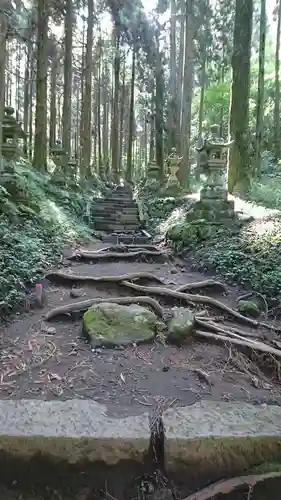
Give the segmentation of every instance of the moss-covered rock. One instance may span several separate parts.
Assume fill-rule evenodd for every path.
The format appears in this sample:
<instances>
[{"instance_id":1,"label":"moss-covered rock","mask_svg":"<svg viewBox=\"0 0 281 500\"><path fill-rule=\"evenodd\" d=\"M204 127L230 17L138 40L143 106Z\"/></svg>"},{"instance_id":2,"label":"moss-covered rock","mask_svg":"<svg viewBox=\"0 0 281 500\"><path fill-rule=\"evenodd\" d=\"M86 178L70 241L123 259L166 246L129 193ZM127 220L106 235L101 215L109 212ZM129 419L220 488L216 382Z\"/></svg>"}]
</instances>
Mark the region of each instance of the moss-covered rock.
<instances>
[{"instance_id":1,"label":"moss-covered rock","mask_svg":"<svg viewBox=\"0 0 281 500\"><path fill-rule=\"evenodd\" d=\"M258 317L260 314L260 310L256 302L252 301L242 300L238 302L237 310L242 314L248 316L254 317Z\"/></svg>"},{"instance_id":2,"label":"moss-covered rock","mask_svg":"<svg viewBox=\"0 0 281 500\"><path fill-rule=\"evenodd\" d=\"M144 307L137 305L131 305L127 306L114 303L100 303L92 306L83 316L83 331L86 336L94 347L102 346L107 347L113 347L121 345L137 344L141 343L150 342L154 339L157 334L164 330L165 324L160 321L154 313Z\"/></svg>"},{"instance_id":3,"label":"moss-covered rock","mask_svg":"<svg viewBox=\"0 0 281 500\"><path fill-rule=\"evenodd\" d=\"M173 308L173 316L169 323L168 328L168 335L167 340L171 343L175 344L180 345L187 341L192 333L194 328L195 318L194 313L190 309L181 307Z\"/></svg>"}]
</instances>

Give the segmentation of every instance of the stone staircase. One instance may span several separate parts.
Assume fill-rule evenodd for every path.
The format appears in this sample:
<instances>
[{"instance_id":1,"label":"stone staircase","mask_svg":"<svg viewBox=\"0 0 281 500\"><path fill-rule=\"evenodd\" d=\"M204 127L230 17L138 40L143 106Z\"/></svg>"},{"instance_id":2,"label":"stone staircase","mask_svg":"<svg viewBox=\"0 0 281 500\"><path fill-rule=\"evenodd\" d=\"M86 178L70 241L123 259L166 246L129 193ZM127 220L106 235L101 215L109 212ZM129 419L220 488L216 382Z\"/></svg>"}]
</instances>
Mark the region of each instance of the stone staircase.
<instances>
[{"instance_id":1,"label":"stone staircase","mask_svg":"<svg viewBox=\"0 0 281 500\"><path fill-rule=\"evenodd\" d=\"M110 237L108 238L104 234L103 241L121 241L126 240L126 242L132 241L137 235L143 237L143 244L148 240L147 236L143 235L141 229L141 224L139 218L139 212L137 203L133 198L132 190L130 186L122 186L120 185L115 188L105 197L101 199L96 199L91 209L91 219L95 230L106 234Z\"/></svg>"}]
</instances>

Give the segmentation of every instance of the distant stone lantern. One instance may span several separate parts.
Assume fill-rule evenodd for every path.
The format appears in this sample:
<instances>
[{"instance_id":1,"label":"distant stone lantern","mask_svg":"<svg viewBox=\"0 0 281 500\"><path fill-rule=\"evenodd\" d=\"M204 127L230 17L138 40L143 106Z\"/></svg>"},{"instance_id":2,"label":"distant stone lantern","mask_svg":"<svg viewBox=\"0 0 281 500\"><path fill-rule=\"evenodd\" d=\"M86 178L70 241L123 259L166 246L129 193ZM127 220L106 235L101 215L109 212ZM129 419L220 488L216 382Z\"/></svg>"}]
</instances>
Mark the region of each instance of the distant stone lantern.
<instances>
[{"instance_id":1,"label":"distant stone lantern","mask_svg":"<svg viewBox=\"0 0 281 500\"><path fill-rule=\"evenodd\" d=\"M60 169L60 168L65 166L66 154L65 150L63 149L61 140L57 140L55 145L50 151L51 154L54 162L56 166Z\"/></svg>"},{"instance_id":2,"label":"distant stone lantern","mask_svg":"<svg viewBox=\"0 0 281 500\"><path fill-rule=\"evenodd\" d=\"M205 151L206 155L206 166L204 170L207 177L203 187L200 193L200 199L206 201L216 199L227 200L228 194L226 177L227 169L227 153L234 141L226 142L219 135L219 128L216 124L211 127L211 136L205 140L201 148L197 148L198 153L199 152Z\"/></svg>"},{"instance_id":3,"label":"distant stone lantern","mask_svg":"<svg viewBox=\"0 0 281 500\"><path fill-rule=\"evenodd\" d=\"M14 115L14 108L8 106L4 108L4 115L2 127L2 154L5 158L10 159L14 159L20 155L18 146L19 139L23 137L23 132L21 128Z\"/></svg>"}]
</instances>

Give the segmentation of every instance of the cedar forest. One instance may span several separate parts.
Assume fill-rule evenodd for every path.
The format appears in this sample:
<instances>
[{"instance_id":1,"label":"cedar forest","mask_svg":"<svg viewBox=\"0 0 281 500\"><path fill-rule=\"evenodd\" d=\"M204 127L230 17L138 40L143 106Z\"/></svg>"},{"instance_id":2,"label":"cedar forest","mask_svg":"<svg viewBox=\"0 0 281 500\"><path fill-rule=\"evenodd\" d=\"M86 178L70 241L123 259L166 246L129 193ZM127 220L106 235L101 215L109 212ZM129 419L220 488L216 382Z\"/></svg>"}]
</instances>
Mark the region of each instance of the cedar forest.
<instances>
[{"instance_id":1,"label":"cedar forest","mask_svg":"<svg viewBox=\"0 0 281 500\"><path fill-rule=\"evenodd\" d=\"M219 124L221 136L235 140L229 156L228 177L229 194L248 207L251 217L239 231L226 228L203 241L182 239L172 244L176 250L191 256L199 269L214 270L230 282L239 282L269 297L279 297L281 290L281 259L279 250L281 229L279 206L281 197L280 74L281 0L159 0L153 3L136 0L4 0L0 7L0 124L1 136L5 105L13 107L24 134L23 154L16 161L7 161L0 151L0 256L1 300L12 307L20 299L25 283L32 283L49 266L58 260L64 242L92 238L86 210L93 196L101 196L105 187L100 173L105 170L112 183L124 179L132 183L141 198L147 163L155 158L163 177L165 160L174 146L183 159L178 175L186 198L197 191L200 185L196 154L197 141L208 132L213 124ZM148 213L148 229L169 231L171 224L186 224L179 210L185 198L161 198L146 190L143 197ZM53 175L52 151L60 140L67 157L63 182ZM72 159L75 166L75 180L68 169Z\"/></svg>"}]
</instances>

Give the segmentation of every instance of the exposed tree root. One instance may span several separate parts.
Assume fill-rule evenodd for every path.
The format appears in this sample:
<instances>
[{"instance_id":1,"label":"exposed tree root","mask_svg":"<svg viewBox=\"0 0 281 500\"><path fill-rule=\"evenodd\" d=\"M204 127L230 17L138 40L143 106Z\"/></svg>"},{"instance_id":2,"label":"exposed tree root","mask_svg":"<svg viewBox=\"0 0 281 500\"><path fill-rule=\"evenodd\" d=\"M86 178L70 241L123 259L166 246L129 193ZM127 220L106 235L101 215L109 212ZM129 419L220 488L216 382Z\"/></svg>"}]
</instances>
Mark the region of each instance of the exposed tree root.
<instances>
[{"instance_id":1,"label":"exposed tree root","mask_svg":"<svg viewBox=\"0 0 281 500\"><path fill-rule=\"evenodd\" d=\"M122 281L121 284L133 289L139 291L149 294L160 295L168 297L173 297L177 299L181 300L189 304L193 304L195 303L215 307L237 319L238 321L256 328L260 326L271 329L278 331L275 327L265 324L244 316L238 312L228 306L217 300L211 297L198 295L189 294L181 292L167 288L161 287L151 287L143 286L131 283L127 281Z\"/></svg>"},{"instance_id":2,"label":"exposed tree root","mask_svg":"<svg viewBox=\"0 0 281 500\"><path fill-rule=\"evenodd\" d=\"M132 281L141 279L145 279L161 283L163 284L163 281L159 278L151 274L146 272L132 273L114 276L86 276L67 273L59 271L55 271L57 272L52 272L45 275L45 278L52 282L59 282L63 281L74 282L90 282L94 283L105 282L117 282L125 280Z\"/></svg>"},{"instance_id":3,"label":"exposed tree root","mask_svg":"<svg viewBox=\"0 0 281 500\"><path fill-rule=\"evenodd\" d=\"M191 291L208 287L214 287L221 288L224 293L228 292L227 288L224 284L210 279L211 280L205 280L198 282L190 283L179 286L176 290L176 291L181 292Z\"/></svg>"},{"instance_id":4,"label":"exposed tree root","mask_svg":"<svg viewBox=\"0 0 281 500\"><path fill-rule=\"evenodd\" d=\"M277 478L281 476L281 472L271 472L273 473L257 474L237 477L215 483L195 493L188 496L183 500L215 500L217 495L226 495L234 491L235 489L244 485L249 487L249 493L253 488L253 487L259 483L269 479ZM247 496L250 500L251 495Z\"/></svg>"},{"instance_id":5,"label":"exposed tree root","mask_svg":"<svg viewBox=\"0 0 281 500\"><path fill-rule=\"evenodd\" d=\"M234 329L230 327L223 327L214 322L209 320L205 320L201 318L196 314L195 319L197 325L203 328L206 328L211 330L212 331L239 338L251 337L255 339L254 341L257 340L256 336L255 334L246 332L242 330L236 329Z\"/></svg>"},{"instance_id":6,"label":"exposed tree root","mask_svg":"<svg viewBox=\"0 0 281 500\"><path fill-rule=\"evenodd\" d=\"M125 244L122 243L118 244L102 248L98 250L99 254L101 252L119 252L140 251L147 250L152 251L158 251L157 247L153 245L147 245L139 244L141 245L133 244ZM80 250L83 251L85 250Z\"/></svg>"},{"instance_id":7,"label":"exposed tree root","mask_svg":"<svg viewBox=\"0 0 281 500\"><path fill-rule=\"evenodd\" d=\"M141 250L130 252L104 252L96 251L94 252L78 251L66 259L71 260L75 260L79 259L88 260L94 260L123 259L134 258L142 256L153 257L157 257L161 256L165 258L166 254L158 250L153 251L144 249L145 250Z\"/></svg>"},{"instance_id":8,"label":"exposed tree root","mask_svg":"<svg viewBox=\"0 0 281 500\"><path fill-rule=\"evenodd\" d=\"M95 298L64 305L57 307L48 312L45 316L45 320L48 321L58 316L64 315L68 315L75 312L84 312L94 304L103 303L109 303L124 304L124 305L137 303L151 306L156 314L162 319L164 316L164 310L156 300L150 297L145 297L141 296L139 297L121 297L99 298Z\"/></svg>"},{"instance_id":9,"label":"exposed tree root","mask_svg":"<svg viewBox=\"0 0 281 500\"><path fill-rule=\"evenodd\" d=\"M281 359L281 351L275 348L258 341L249 340L241 338L235 338L223 335L208 332L200 330L195 330L194 335L209 339L214 339L223 342L230 342L237 345L250 348L250 349L259 351L264 353L271 354Z\"/></svg>"}]
</instances>

